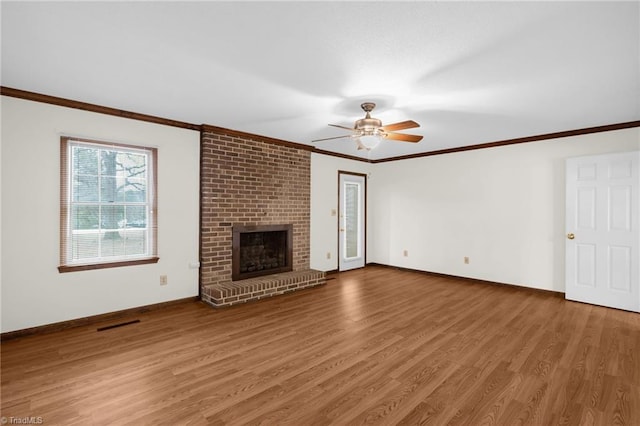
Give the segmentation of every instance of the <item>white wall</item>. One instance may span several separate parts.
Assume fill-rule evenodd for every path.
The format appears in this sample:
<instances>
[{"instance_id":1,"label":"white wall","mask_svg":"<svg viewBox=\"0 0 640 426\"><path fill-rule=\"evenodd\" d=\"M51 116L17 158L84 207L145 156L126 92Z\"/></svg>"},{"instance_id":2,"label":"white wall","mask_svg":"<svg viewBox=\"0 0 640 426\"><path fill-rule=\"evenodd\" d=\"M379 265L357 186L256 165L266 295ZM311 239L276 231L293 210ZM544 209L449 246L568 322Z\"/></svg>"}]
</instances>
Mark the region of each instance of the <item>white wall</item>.
<instances>
[{"instance_id":1,"label":"white wall","mask_svg":"<svg viewBox=\"0 0 640 426\"><path fill-rule=\"evenodd\" d=\"M6 97L2 97L2 190L1 263L2 317L1 331L6 332L198 295L198 269L189 269L189 262L198 262L199 204L199 132ZM160 260L155 264L65 273L59 273L59 148L61 135L65 135L154 147L158 148L158 252ZM159 286L160 274L168 274L168 286Z\"/></svg>"},{"instance_id":2,"label":"white wall","mask_svg":"<svg viewBox=\"0 0 640 426\"><path fill-rule=\"evenodd\" d=\"M363 162L339 158L320 154L312 153L311 158L311 225L310 229L311 241L310 268L323 271L334 270L338 268L337 258L338 242L338 216L333 216L332 211L338 212L338 171L344 171L365 174L369 173L372 168L371 164ZM370 238L367 234L367 257L369 257ZM371 215L367 210L368 221ZM330 253L330 259L327 259L327 253Z\"/></svg>"},{"instance_id":3,"label":"white wall","mask_svg":"<svg viewBox=\"0 0 640 426\"><path fill-rule=\"evenodd\" d=\"M16 99L2 96L1 186L0 219L1 332L5 332L198 295L198 271L188 265L198 260L199 158L199 132ZM311 155L311 267L320 270L337 270L337 218L331 212L338 209L338 170L368 174L367 261L564 292L564 160L569 157L640 149L640 128L378 164L371 164L318 154ZM159 264L58 274L59 252L59 142L62 135L158 147L159 177ZM159 275L168 274L169 286L159 286ZM463 256L470 256L470 265L463 264Z\"/></svg>"},{"instance_id":4,"label":"white wall","mask_svg":"<svg viewBox=\"0 0 640 426\"><path fill-rule=\"evenodd\" d=\"M374 164L369 181L370 242L369 261L421 270L564 292L565 200L565 159L570 157L615 152L640 150L640 128L624 130L414 159ZM465 256L471 258L468 266L462 262ZM408 257L403 257L403 250L408 250Z\"/></svg>"}]
</instances>

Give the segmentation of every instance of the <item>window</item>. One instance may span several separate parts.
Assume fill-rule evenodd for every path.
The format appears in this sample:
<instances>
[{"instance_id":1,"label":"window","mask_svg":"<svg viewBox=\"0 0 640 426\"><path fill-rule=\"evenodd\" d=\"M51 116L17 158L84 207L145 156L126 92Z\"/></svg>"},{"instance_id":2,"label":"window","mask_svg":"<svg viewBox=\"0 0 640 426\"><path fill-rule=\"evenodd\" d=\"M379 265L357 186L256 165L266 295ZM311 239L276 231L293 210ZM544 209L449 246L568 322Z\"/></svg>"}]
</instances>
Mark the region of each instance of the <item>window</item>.
<instances>
[{"instance_id":1,"label":"window","mask_svg":"<svg viewBox=\"0 0 640 426\"><path fill-rule=\"evenodd\" d=\"M344 231L345 258L348 259L360 257L360 232L361 228L359 224L360 217L359 213L360 193L360 183L356 182L345 182L344 187L345 194L344 195Z\"/></svg>"},{"instance_id":2,"label":"window","mask_svg":"<svg viewBox=\"0 0 640 426\"><path fill-rule=\"evenodd\" d=\"M154 148L140 147L62 137L61 142L61 221L60 272L64 272L158 262L157 251L156 152Z\"/></svg>"}]
</instances>

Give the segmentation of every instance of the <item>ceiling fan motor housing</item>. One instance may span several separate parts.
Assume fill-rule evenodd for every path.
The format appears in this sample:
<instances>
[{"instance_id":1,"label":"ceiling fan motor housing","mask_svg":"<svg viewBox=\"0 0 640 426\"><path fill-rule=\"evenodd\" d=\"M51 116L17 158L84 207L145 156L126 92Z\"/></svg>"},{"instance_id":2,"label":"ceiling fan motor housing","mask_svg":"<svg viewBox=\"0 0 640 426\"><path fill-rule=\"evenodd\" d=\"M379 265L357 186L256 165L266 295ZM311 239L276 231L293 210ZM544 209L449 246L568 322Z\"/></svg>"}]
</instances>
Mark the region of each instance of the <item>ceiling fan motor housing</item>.
<instances>
[{"instance_id":1,"label":"ceiling fan motor housing","mask_svg":"<svg viewBox=\"0 0 640 426\"><path fill-rule=\"evenodd\" d=\"M355 129L364 132L364 134L373 134L378 131L382 124L381 120L374 118L366 118L360 119L355 122Z\"/></svg>"},{"instance_id":2,"label":"ceiling fan motor housing","mask_svg":"<svg viewBox=\"0 0 640 426\"><path fill-rule=\"evenodd\" d=\"M374 118L370 117L370 112L375 108L376 104L372 102L366 102L361 104L361 108L366 112L365 118L357 120L355 123L354 129L358 130L362 135L378 135L383 133L377 129L383 126L381 120Z\"/></svg>"}]
</instances>

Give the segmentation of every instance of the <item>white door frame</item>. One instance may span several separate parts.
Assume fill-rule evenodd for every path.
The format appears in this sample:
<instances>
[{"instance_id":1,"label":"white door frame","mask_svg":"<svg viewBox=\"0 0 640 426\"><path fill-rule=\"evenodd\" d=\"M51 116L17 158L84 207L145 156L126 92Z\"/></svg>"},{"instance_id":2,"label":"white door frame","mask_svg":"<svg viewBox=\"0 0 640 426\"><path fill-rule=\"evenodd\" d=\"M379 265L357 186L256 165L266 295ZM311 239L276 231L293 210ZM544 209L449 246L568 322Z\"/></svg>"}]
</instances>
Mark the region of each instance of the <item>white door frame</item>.
<instances>
[{"instance_id":1,"label":"white door frame","mask_svg":"<svg viewBox=\"0 0 640 426\"><path fill-rule=\"evenodd\" d=\"M367 174L338 170L338 210L339 210L337 227L338 239L338 270L341 271L364 267L366 264L366 235L367 227L366 223L367 199ZM362 208L359 211L359 242L361 251L356 258L346 259L343 252L344 248L343 239L345 239L343 209L343 182L351 177L353 182L362 183L362 191L360 199Z\"/></svg>"}]
</instances>

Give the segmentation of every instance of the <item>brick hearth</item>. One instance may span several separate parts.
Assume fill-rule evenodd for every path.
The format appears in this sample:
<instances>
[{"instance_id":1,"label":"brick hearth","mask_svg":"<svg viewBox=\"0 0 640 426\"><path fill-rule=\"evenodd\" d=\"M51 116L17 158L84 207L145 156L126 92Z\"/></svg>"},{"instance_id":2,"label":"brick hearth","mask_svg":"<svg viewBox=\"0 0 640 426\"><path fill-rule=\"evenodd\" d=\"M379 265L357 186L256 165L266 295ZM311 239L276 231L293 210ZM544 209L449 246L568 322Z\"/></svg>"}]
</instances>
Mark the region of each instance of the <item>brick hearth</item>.
<instances>
[{"instance_id":1,"label":"brick hearth","mask_svg":"<svg viewBox=\"0 0 640 426\"><path fill-rule=\"evenodd\" d=\"M292 272L309 271L310 247L310 151L305 150L283 144L267 143L260 140L238 135L231 131L210 126L203 126L201 137L201 191L202 197L201 220L201 278L200 283L203 300L214 305L205 297L213 286L228 286L232 281L232 225L254 226L293 223L293 251Z\"/></svg>"},{"instance_id":2,"label":"brick hearth","mask_svg":"<svg viewBox=\"0 0 640 426\"><path fill-rule=\"evenodd\" d=\"M288 272L253 278L232 282L226 282L205 286L202 292L202 299L208 303L215 307L223 307L287 293L324 284L326 283L325 272L310 270L301 271Z\"/></svg>"}]
</instances>

